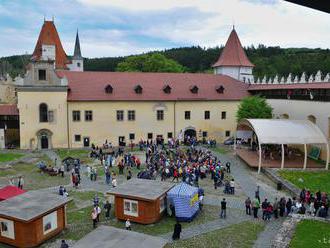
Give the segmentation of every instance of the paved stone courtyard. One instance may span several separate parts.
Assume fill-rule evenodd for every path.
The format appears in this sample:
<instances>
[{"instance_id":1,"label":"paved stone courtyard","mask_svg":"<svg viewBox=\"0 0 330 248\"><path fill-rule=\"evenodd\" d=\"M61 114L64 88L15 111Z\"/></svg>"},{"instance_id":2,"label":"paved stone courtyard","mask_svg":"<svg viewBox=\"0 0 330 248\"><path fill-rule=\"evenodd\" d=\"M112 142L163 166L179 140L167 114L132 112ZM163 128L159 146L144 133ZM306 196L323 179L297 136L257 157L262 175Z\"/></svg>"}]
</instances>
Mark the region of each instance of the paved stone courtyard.
<instances>
[{"instance_id":1,"label":"paved stone courtyard","mask_svg":"<svg viewBox=\"0 0 330 248\"><path fill-rule=\"evenodd\" d=\"M219 206L220 213L220 203L222 198L226 198L228 207L226 219L219 219L207 222L202 224L189 227L183 229L181 239L188 239L198 235L213 231L222 229L248 220L265 222L261 220L253 220L253 217L246 215L244 202L248 195L252 200L258 185L260 188L260 196L262 201L265 198L272 202L276 197L287 196L286 192L280 192L275 189L275 184L262 174L258 174L247 166L238 158L232 153L224 154L214 153L224 162L231 161L231 176L235 179L236 189L235 195L225 195L223 192L223 187L216 190L213 187L213 182L208 178L200 180L200 185L205 191L204 204L215 206ZM283 220L272 220L266 223L264 231L260 233L255 243L254 247L266 248L271 246L271 241L275 236L282 223ZM82 180L78 191L88 191L105 192L109 190L110 186L105 183L104 176L99 176L96 182L89 180L86 174L86 167L82 165ZM54 151L49 150L44 152L53 162L57 159L58 166L61 160ZM57 193L58 187L52 187L45 189L38 190L42 192ZM167 242L172 242L171 237L172 233L167 233L159 236L169 241ZM126 180L124 176L119 176L117 180L119 184ZM47 245L47 247L57 247L58 241ZM138 156L144 161L144 153L138 152ZM80 204L80 208L88 206L89 202ZM66 185L67 189L71 189L72 185ZM96 160L92 165L97 165L99 164ZM158 176L157 180L161 180Z\"/></svg>"}]
</instances>

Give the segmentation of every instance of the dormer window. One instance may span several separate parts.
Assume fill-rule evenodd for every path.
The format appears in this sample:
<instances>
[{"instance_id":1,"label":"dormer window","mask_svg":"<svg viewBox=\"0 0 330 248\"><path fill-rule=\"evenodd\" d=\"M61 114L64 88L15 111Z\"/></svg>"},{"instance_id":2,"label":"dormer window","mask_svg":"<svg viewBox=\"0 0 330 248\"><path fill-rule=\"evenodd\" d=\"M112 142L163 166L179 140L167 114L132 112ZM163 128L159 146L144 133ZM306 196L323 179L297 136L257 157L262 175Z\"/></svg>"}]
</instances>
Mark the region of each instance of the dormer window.
<instances>
[{"instance_id":1,"label":"dormer window","mask_svg":"<svg viewBox=\"0 0 330 248\"><path fill-rule=\"evenodd\" d=\"M108 94L112 94L113 90L113 88L109 83L105 88L105 92Z\"/></svg>"},{"instance_id":2,"label":"dormer window","mask_svg":"<svg viewBox=\"0 0 330 248\"><path fill-rule=\"evenodd\" d=\"M169 94L171 93L171 87L169 85L165 85L163 88L164 93Z\"/></svg>"},{"instance_id":3,"label":"dormer window","mask_svg":"<svg viewBox=\"0 0 330 248\"><path fill-rule=\"evenodd\" d=\"M143 89L140 85L136 85L138 86L135 86L134 90L136 94L142 94L142 89Z\"/></svg>"},{"instance_id":4,"label":"dormer window","mask_svg":"<svg viewBox=\"0 0 330 248\"><path fill-rule=\"evenodd\" d=\"M221 85L217 87L216 90L219 94L223 94L224 92L224 87Z\"/></svg>"},{"instance_id":5,"label":"dormer window","mask_svg":"<svg viewBox=\"0 0 330 248\"><path fill-rule=\"evenodd\" d=\"M38 72L38 80L41 81L45 81L46 79L46 70L44 69L39 69Z\"/></svg>"},{"instance_id":6,"label":"dormer window","mask_svg":"<svg viewBox=\"0 0 330 248\"><path fill-rule=\"evenodd\" d=\"M196 94L198 93L198 89L200 89L195 85L193 86L191 86L190 89L191 93Z\"/></svg>"}]
</instances>

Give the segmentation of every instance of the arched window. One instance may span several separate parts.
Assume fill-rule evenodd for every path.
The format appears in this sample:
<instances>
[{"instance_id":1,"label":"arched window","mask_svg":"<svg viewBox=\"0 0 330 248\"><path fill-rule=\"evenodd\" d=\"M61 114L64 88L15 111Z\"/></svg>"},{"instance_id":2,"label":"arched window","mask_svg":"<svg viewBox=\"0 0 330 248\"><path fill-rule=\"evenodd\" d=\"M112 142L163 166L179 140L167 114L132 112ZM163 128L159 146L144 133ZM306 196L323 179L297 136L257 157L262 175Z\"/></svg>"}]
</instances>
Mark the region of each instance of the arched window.
<instances>
[{"instance_id":1,"label":"arched window","mask_svg":"<svg viewBox=\"0 0 330 248\"><path fill-rule=\"evenodd\" d=\"M316 117L314 115L310 115L306 118L308 118L308 120L315 124L316 124Z\"/></svg>"},{"instance_id":2,"label":"arched window","mask_svg":"<svg viewBox=\"0 0 330 248\"><path fill-rule=\"evenodd\" d=\"M48 108L47 104L43 103L42 102L39 106L39 116L40 122L48 122Z\"/></svg>"}]
</instances>

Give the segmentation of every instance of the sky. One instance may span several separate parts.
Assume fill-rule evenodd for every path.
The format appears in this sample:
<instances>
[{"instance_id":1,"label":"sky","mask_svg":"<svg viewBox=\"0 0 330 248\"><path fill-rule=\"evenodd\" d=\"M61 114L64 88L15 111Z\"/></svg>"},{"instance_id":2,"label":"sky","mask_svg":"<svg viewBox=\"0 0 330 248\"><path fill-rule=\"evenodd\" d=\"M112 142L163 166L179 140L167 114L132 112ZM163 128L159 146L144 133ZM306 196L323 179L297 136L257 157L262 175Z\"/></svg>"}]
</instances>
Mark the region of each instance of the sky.
<instances>
[{"instance_id":1,"label":"sky","mask_svg":"<svg viewBox=\"0 0 330 248\"><path fill-rule=\"evenodd\" d=\"M243 46L263 44L267 46L323 48L330 48L330 15L322 12L280 0L129 0L0 0L0 57L28 53L32 53L44 20L54 20L66 53L70 56L73 52L76 31L79 30L82 54L85 57L111 57L142 53L147 51L168 49L178 47L197 45L204 47L211 47L224 45L234 24Z\"/></svg>"}]
</instances>

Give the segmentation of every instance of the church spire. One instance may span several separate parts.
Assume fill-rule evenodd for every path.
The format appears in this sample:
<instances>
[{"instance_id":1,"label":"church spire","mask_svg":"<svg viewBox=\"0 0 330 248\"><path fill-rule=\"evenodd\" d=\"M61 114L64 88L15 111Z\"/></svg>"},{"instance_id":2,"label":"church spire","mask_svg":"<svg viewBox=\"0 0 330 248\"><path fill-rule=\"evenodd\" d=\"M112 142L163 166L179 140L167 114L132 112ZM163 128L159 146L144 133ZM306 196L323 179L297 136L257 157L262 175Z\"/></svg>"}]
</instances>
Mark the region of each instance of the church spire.
<instances>
[{"instance_id":1,"label":"church spire","mask_svg":"<svg viewBox=\"0 0 330 248\"><path fill-rule=\"evenodd\" d=\"M79 39L78 28L77 30L75 44L73 59L82 59L81 51L80 47L80 43Z\"/></svg>"}]
</instances>

